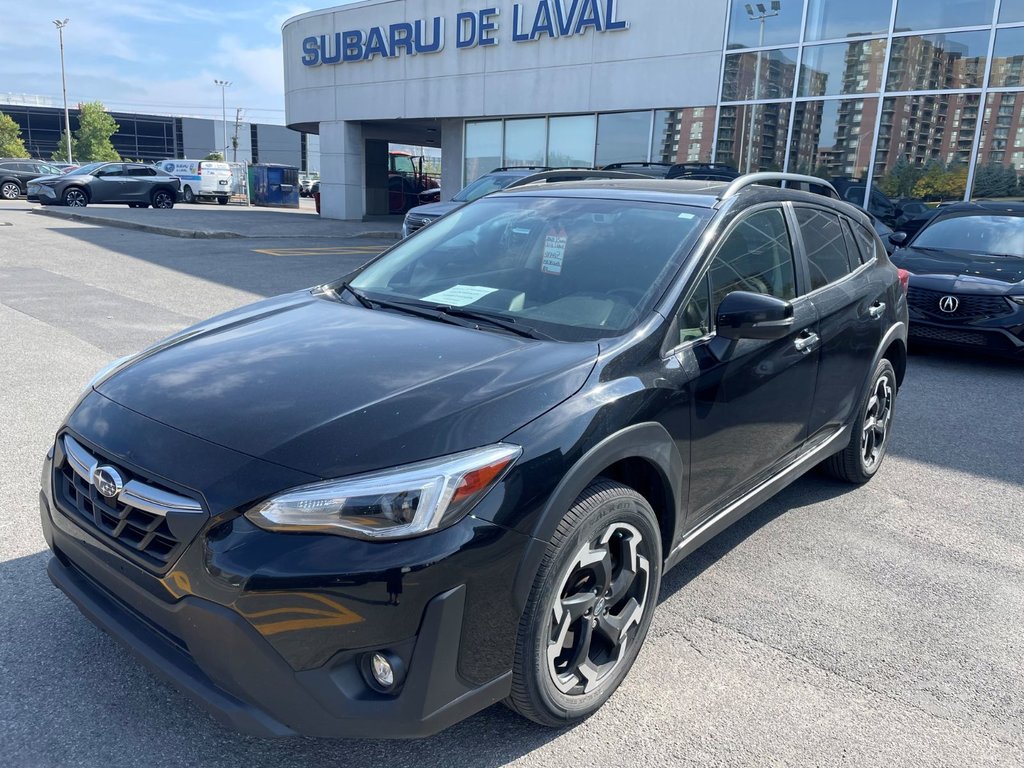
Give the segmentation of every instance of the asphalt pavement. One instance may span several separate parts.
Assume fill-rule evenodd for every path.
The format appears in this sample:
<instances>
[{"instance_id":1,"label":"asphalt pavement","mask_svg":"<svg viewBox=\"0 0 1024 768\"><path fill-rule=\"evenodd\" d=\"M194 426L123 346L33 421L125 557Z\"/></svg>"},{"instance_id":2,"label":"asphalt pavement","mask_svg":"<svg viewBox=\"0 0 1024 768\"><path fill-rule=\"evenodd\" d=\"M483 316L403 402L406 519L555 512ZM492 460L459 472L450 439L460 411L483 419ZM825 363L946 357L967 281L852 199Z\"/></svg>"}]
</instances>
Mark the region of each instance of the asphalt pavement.
<instances>
[{"instance_id":1,"label":"asphalt pavement","mask_svg":"<svg viewBox=\"0 0 1024 768\"><path fill-rule=\"evenodd\" d=\"M259 298L315 284L345 274L390 242L265 238L190 240L30 215L26 203L0 203L0 246L0 483L5 501L0 532L0 764L15 766L429 766L578 765L1011 766L1024 764L1024 477L1020 432L1024 421L1024 365L943 353L913 354L897 406L896 431L884 467L871 483L855 490L815 475L803 478L667 574L648 641L623 688L591 720L564 732L542 729L496 706L429 740L407 742L253 739L222 729L186 697L159 681L79 613L47 580L37 501L40 462L60 422L92 374L105 363L199 319Z\"/></svg>"}]
</instances>

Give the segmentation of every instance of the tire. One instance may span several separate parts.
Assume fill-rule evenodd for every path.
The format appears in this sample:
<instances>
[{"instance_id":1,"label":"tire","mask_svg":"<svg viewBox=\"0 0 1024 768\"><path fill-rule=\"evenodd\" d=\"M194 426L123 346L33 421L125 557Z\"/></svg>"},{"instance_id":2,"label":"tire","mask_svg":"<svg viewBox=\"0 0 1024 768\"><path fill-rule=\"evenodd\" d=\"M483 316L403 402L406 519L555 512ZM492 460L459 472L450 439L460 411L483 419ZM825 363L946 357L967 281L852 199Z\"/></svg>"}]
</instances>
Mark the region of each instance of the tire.
<instances>
[{"instance_id":1,"label":"tire","mask_svg":"<svg viewBox=\"0 0 1024 768\"><path fill-rule=\"evenodd\" d=\"M890 436L896 398L898 389L895 371L890 361L883 358L876 367L864 398L859 408L850 442L844 450L830 457L822 465L826 473L837 479L856 484L864 484L874 476L880 467L885 456Z\"/></svg>"},{"instance_id":2,"label":"tire","mask_svg":"<svg viewBox=\"0 0 1024 768\"><path fill-rule=\"evenodd\" d=\"M62 201L65 206L72 207L85 207L88 203L88 196L85 191L77 187L69 187L64 192L62 196Z\"/></svg>"},{"instance_id":3,"label":"tire","mask_svg":"<svg viewBox=\"0 0 1024 768\"><path fill-rule=\"evenodd\" d=\"M0 198L7 200L16 200L21 196L22 192L20 185L14 181L5 181L0 187Z\"/></svg>"},{"instance_id":4,"label":"tire","mask_svg":"<svg viewBox=\"0 0 1024 768\"><path fill-rule=\"evenodd\" d=\"M174 197L171 193L164 189L153 191L152 196L152 204L154 209L170 209L174 207Z\"/></svg>"},{"instance_id":5,"label":"tire","mask_svg":"<svg viewBox=\"0 0 1024 768\"><path fill-rule=\"evenodd\" d=\"M184 203L190 204L195 202L196 198L190 186L185 186L182 192L182 199Z\"/></svg>"},{"instance_id":6,"label":"tire","mask_svg":"<svg viewBox=\"0 0 1024 768\"><path fill-rule=\"evenodd\" d=\"M227 205L229 201L228 197L222 196L221 196L217 198L218 204L223 205Z\"/></svg>"},{"instance_id":7,"label":"tire","mask_svg":"<svg viewBox=\"0 0 1024 768\"><path fill-rule=\"evenodd\" d=\"M662 553L658 522L647 501L630 487L599 478L581 493L559 524L545 552L519 626L513 666L512 691L505 704L524 717L550 727L564 727L589 717L611 696L628 673L646 637L655 608L661 579Z\"/></svg>"}]
</instances>

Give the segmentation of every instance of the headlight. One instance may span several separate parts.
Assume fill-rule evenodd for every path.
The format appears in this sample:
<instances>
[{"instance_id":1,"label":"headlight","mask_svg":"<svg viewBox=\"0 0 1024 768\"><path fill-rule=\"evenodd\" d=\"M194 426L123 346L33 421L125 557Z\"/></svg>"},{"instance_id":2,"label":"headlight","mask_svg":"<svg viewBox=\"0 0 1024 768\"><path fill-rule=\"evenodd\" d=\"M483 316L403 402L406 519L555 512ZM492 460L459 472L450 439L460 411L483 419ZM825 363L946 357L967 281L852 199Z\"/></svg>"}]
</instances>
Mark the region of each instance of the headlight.
<instances>
[{"instance_id":1,"label":"headlight","mask_svg":"<svg viewBox=\"0 0 1024 768\"><path fill-rule=\"evenodd\" d=\"M521 453L521 447L507 444L497 444L491 446L378 472L303 486L273 497L245 513L248 520L265 529L280 531L317 531L374 540L412 537L441 529L461 519L503 475Z\"/></svg>"},{"instance_id":2,"label":"headlight","mask_svg":"<svg viewBox=\"0 0 1024 768\"><path fill-rule=\"evenodd\" d=\"M1010 296L1008 297L1011 301L1024 306L1024 295L1020 296Z\"/></svg>"}]
</instances>

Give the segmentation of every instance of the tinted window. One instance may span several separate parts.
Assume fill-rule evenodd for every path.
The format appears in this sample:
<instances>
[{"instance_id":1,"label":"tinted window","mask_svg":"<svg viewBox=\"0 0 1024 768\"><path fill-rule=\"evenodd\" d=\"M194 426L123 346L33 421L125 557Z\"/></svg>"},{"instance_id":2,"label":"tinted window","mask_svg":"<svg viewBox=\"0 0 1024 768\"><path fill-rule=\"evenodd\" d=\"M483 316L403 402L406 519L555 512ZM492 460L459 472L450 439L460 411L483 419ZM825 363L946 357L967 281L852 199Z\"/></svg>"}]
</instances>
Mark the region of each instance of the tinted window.
<instances>
[{"instance_id":1,"label":"tinted window","mask_svg":"<svg viewBox=\"0 0 1024 768\"><path fill-rule=\"evenodd\" d=\"M97 169L93 174L97 176L107 177L120 176L124 175L124 167L120 165L108 165Z\"/></svg>"},{"instance_id":2,"label":"tinted window","mask_svg":"<svg viewBox=\"0 0 1024 768\"><path fill-rule=\"evenodd\" d=\"M815 290L843 277L850 272L850 261L846 241L838 215L816 209L798 208L796 214L805 247L811 281L811 290Z\"/></svg>"},{"instance_id":3,"label":"tinted window","mask_svg":"<svg viewBox=\"0 0 1024 768\"><path fill-rule=\"evenodd\" d=\"M598 120L596 162L599 167L618 162L643 161L647 159L650 143L650 135L653 117L651 112L633 112L600 115Z\"/></svg>"},{"instance_id":4,"label":"tinted window","mask_svg":"<svg viewBox=\"0 0 1024 768\"><path fill-rule=\"evenodd\" d=\"M618 334L636 323L679 268L681 258L703 228L709 211L674 205L616 200L549 198L536 194L486 197L445 216L368 266L351 284L376 299L411 302L429 307L446 306L460 307L533 326L562 340L591 339Z\"/></svg>"},{"instance_id":5,"label":"tinted window","mask_svg":"<svg viewBox=\"0 0 1024 768\"><path fill-rule=\"evenodd\" d=\"M129 166L126 171L126 175L135 177L156 176L157 174L154 168L146 166Z\"/></svg>"},{"instance_id":6,"label":"tinted window","mask_svg":"<svg viewBox=\"0 0 1024 768\"><path fill-rule=\"evenodd\" d=\"M870 232L866 229L857 224L853 224L851 228L860 253L860 260L865 263L876 259L876 242L874 233Z\"/></svg>"},{"instance_id":7,"label":"tinted window","mask_svg":"<svg viewBox=\"0 0 1024 768\"><path fill-rule=\"evenodd\" d=\"M778 209L768 209L746 216L728 236L716 256L710 269L713 309L716 310L722 299L732 291L745 291L771 295L788 301L796 296L794 263L790 238L782 211Z\"/></svg>"},{"instance_id":8,"label":"tinted window","mask_svg":"<svg viewBox=\"0 0 1024 768\"><path fill-rule=\"evenodd\" d=\"M970 251L1005 256L1024 257L1024 218L1018 216L996 215L970 215L937 219L923 229L913 241L913 247Z\"/></svg>"}]
</instances>

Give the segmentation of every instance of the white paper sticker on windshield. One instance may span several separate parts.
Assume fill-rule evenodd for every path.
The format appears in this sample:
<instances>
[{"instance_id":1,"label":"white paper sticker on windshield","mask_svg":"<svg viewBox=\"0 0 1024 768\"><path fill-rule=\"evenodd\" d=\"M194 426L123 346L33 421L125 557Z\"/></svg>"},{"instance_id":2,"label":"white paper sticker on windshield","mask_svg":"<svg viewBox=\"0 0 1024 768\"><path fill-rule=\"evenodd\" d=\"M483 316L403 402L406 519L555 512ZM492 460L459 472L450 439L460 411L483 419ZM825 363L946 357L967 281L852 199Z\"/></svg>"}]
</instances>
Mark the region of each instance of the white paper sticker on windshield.
<instances>
[{"instance_id":1,"label":"white paper sticker on windshield","mask_svg":"<svg viewBox=\"0 0 1024 768\"><path fill-rule=\"evenodd\" d=\"M460 284L440 292L427 296L422 300L452 306L466 306L490 294L495 293L499 289L480 286L462 285Z\"/></svg>"},{"instance_id":2,"label":"white paper sticker on windshield","mask_svg":"<svg viewBox=\"0 0 1024 768\"><path fill-rule=\"evenodd\" d=\"M567 238L564 230L550 233L546 236L545 241L542 264L542 272L546 274L559 275L561 274L567 242Z\"/></svg>"}]
</instances>

